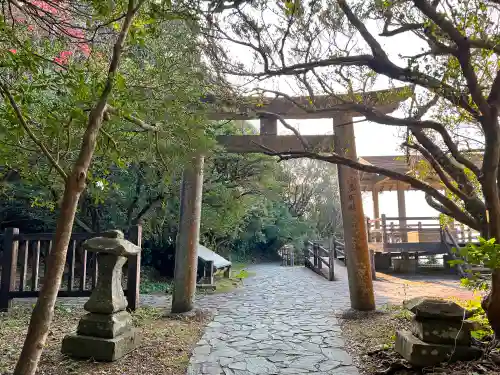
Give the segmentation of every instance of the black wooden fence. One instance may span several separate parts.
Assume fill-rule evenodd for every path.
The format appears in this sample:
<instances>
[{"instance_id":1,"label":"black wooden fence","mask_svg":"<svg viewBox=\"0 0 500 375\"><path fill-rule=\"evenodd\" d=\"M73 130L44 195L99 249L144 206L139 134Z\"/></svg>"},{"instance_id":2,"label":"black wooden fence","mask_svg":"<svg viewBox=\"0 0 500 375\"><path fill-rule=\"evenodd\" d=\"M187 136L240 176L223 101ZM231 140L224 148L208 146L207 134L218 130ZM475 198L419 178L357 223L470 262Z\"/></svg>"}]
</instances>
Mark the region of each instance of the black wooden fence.
<instances>
[{"instance_id":1,"label":"black wooden fence","mask_svg":"<svg viewBox=\"0 0 500 375\"><path fill-rule=\"evenodd\" d=\"M11 304L13 298L21 298L38 297L41 285L48 266L47 259L52 247L53 233L24 234L20 233L18 228L7 228L4 233L3 254L1 263L0 292L0 311L7 311ZM96 284L98 271L95 252L88 256L87 251L82 248L82 243L88 239L99 235L95 233L73 233L69 244L64 275L58 297L82 297L89 296ZM128 258L127 283L124 289L129 309L134 310L138 307L139 301L140 267L140 255ZM127 235L127 239L137 245L141 247L142 237L142 227L138 225L131 228Z\"/></svg>"}]
</instances>

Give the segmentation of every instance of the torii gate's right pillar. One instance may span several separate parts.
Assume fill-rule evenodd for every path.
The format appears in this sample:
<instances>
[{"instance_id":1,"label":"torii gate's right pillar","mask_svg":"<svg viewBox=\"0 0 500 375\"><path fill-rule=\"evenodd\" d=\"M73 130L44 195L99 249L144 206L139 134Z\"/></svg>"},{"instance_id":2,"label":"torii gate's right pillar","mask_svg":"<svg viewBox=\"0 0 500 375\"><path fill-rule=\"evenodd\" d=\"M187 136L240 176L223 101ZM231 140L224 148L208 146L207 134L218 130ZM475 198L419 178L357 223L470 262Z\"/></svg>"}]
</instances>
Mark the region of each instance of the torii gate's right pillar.
<instances>
[{"instance_id":1,"label":"torii gate's right pillar","mask_svg":"<svg viewBox=\"0 0 500 375\"><path fill-rule=\"evenodd\" d=\"M340 193L346 255L346 263L348 274L351 308L358 310L375 310L375 304L371 266L365 220L362 203L359 174L357 170L344 166L338 165L338 180ZM353 160L357 160L354 132L352 121L352 115L346 112L340 112L334 117L335 153Z\"/></svg>"}]
</instances>

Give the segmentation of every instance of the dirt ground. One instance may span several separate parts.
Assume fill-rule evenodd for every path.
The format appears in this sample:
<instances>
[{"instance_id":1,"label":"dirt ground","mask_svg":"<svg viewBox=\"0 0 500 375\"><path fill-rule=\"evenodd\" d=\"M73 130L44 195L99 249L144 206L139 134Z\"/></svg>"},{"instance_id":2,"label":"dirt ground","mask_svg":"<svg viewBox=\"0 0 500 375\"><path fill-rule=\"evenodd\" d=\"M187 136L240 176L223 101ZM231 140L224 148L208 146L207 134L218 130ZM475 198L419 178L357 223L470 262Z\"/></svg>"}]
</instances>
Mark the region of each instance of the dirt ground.
<instances>
[{"instance_id":1,"label":"dirt ground","mask_svg":"<svg viewBox=\"0 0 500 375\"><path fill-rule=\"evenodd\" d=\"M454 298L462 300L466 300L473 297L473 292L460 286L460 281L457 276L453 275L420 274L416 275L402 275L377 273L377 280L373 282L378 305L389 304L401 305L403 301L411 298L425 296L447 298Z\"/></svg>"},{"instance_id":2,"label":"dirt ground","mask_svg":"<svg viewBox=\"0 0 500 375\"><path fill-rule=\"evenodd\" d=\"M73 374L84 375L104 374L109 375L181 375L185 375L191 350L201 336L207 318L206 314L199 313L190 318L173 318L165 317L165 309L148 307L138 309L134 314L134 321L136 326L140 327L143 334L140 350L136 350L121 360L113 363L97 363L91 360L74 360L65 356L60 353L62 338L69 332L74 331L80 318L86 312L81 308L58 305L55 312L55 317L40 364L37 374L44 375L69 375ZM31 312L30 306L20 305L13 308L7 313L0 313L0 374L8 374L12 372L21 349L26 332Z\"/></svg>"}]
</instances>

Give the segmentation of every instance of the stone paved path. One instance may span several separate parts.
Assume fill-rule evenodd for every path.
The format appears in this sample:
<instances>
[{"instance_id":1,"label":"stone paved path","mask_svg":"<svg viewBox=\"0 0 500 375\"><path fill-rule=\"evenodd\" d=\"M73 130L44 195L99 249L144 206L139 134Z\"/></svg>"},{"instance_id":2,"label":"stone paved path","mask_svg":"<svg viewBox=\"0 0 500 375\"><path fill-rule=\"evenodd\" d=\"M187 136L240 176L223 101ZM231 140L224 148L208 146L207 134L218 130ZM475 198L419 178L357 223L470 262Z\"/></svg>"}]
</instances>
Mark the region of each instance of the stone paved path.
<instances>
[{"instance_id":1,"label":"stone paved path","mask_svg":"<svg viewBox=\"0 0 500 375\"><path fill-rule=\"evenodd\" d=\"M226 294L210 295L202 298L198 303L199 307L215 309L216 313L214 320L209 324L204 335L194 350L187 375L213 375L290 374L357 375L358 371L352 364L351 358L343 349L344 344L335 312L349 307L347 280L345 273L339 265L340 281L330 282L304 267L281 267L277 265L261 265L251 268L257 275L245 280L245 287Z\"/></svg>"}]
</instances>

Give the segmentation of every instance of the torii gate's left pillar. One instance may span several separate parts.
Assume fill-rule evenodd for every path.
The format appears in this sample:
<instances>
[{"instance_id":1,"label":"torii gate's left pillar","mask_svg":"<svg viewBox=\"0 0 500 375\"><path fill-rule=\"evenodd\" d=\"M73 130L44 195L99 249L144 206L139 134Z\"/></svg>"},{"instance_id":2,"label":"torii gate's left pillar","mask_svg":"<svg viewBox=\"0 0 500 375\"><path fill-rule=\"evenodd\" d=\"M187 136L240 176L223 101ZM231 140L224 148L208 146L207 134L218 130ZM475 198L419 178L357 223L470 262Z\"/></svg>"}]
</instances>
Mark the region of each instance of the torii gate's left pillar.
<instances>
[{"instance_id":1,"label":"torii gate's left pillar","mask_svg":"<svg viewBox=\"0 0 500 375\"><path fill-rule=\"evenodd\" d=\"M186 166L183 175L180 204L180 211L179 228L176 242L175 259L174 282L172 301L172 313L182 313L192 310L196 288L196 281L198 260L197 251L199 242L201 214L203 179L203 173L204 157L199 154L194 156L191 164Z\"/></svg>"}]
</instances>

